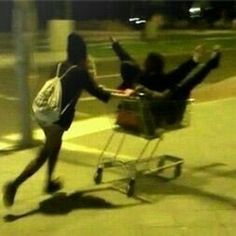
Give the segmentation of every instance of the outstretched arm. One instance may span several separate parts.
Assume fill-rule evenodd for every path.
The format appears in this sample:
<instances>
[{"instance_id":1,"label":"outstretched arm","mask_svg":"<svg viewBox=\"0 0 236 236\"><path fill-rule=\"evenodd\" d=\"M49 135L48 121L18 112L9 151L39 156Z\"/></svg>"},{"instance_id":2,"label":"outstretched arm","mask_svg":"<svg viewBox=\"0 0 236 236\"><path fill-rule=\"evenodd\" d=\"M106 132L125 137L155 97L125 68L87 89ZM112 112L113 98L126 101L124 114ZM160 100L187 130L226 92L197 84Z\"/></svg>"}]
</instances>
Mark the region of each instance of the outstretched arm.
<instances>
[{"instance_id":1,"label":"outstretched arm","mask_svg":"<svg viewBox=\"0 0 236 236\"><path fill-rule=\"evenodd\" d=\"M84 79L83 84L84 86L87 91L88 92L92 95L96 97L100 100L104 102L108 102L109 101L111 97L127 97L131 95L133 91L134 90L129 89L123 90L110 89L103 86L99 84L92 78L88 72L84 71L83 78L82 76L80 77Z\"/></svg>"},{"instance_id":2,"label":"outstretched arm","mask_svg":"<svg viewBox=\"0 0 236 236\"><path fill-rule=\"evenodd\" d=\"M112 47L114 51L118 57L121 61L130 61L135 62L135 61L129 54L114 37L110 36L110 40L112 43Z\"/></svg>"}]
</instances>

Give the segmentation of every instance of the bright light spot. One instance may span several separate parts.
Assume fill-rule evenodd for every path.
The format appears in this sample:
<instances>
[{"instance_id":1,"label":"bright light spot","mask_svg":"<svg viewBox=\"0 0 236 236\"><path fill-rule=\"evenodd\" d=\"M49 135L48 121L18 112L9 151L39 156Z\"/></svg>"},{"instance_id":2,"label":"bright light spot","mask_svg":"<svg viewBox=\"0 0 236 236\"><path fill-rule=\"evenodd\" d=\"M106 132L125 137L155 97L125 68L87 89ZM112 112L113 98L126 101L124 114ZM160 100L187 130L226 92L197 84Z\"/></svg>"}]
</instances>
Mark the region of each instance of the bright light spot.
<instances>
[{"instance_id":1,"label":"bright light spot","mask_svg":"<svg viewBox=\"0 0 236 236\"><path fill-rule=\"evenodd\" d=\"M193 7L189 9L189 12L193 14L200 13L201 12L201 8L199 7Z\"/></svg>"},{"instance_id":2,"label":"bright light spot","mask_svg":"<svg viewBox=\"0 0 236 236\"><path fill-rule=\"evenodd\" d=\"M201 17L201 12L202 14L201 10L202 11L201 7L197 6L199 7L192 7L189 9L189 13L191 18L196 18Z\"/></svg>"},{"instance_id":3,"label":"bright light spot","mask_svg":"<svg viewBox=\"0 0 236 236\"><path fill-rule=\"evenodd\" d=\"M141 18L136 17L134 18L129 18L129 20L130 22L137 21Z\"/></svg>"},{"instance_id":4,"label":"bright light spot","mask_svg":"<svg viewBox=\"0 0 236 236\"><path fill-rule=\"evenodd\" d=\"M136 23L134 24L139 24L146 23L146 20L138 20L134 22Z\"/></svg>"}]
</instances>

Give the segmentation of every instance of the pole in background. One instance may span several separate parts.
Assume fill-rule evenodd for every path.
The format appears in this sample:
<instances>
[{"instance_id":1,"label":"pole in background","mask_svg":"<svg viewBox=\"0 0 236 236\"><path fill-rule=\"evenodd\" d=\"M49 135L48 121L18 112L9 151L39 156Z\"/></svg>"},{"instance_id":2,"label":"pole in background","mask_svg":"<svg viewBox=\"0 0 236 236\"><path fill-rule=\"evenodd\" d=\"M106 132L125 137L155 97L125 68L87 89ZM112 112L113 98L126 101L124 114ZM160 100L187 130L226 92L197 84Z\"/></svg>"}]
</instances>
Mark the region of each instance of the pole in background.
<instances>
[{"instance_id":1,"label":"pole in background","mask_svg":"<svg viewBox=\"0 0 236 236\"><path fill-rule=\"evenodd\" d=\"M13 36L15 48L15 73L18 85L19 90L21 121L21 138L19 146L23 148L31 146L33 142L32 137L31 107L30 96L28 81L29 72L30 66L30 61L32 50L32 30L35 26L31 25L35 22L33 18L32 12L36 12L32 9L33 7L33 1L15 0L14 4L13 17Z\"/></svg>"}]
</instances>

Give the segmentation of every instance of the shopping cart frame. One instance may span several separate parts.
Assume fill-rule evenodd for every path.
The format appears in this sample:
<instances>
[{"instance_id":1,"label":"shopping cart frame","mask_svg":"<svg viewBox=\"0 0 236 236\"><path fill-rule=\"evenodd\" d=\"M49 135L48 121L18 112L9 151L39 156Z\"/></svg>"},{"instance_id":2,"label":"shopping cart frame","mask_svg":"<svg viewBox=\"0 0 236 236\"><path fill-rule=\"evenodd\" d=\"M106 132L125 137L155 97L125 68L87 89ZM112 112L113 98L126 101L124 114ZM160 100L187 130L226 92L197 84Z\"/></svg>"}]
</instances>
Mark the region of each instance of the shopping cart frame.
<instances>
[{"instance_id":1,"label":"shopping cart frame","mask_svg":"<svg viewBox=\"0 0 236 236\"><path fill-rule=\"evenodd\" d=\"M184 161L182 158L170 155L155 156L160 143L164 138L165 132L189 126L190 124L190 107L193 100L191 99L184 101L186 106L180 119L171 124L167 124L164 122L156 122L155 119L154 114L151 110L151 106L154 102L138 96L136 97L126 98L122 100L118 107L116 122L111 134L108 138L106 143L98 158L94 179L95 184L101 184L102 182L104 169L108 169L120 167L127 170L127 174L123 179L128 181L124 191L128 197L132 197L135 193L136 177L139 175L146 175L154 173L158 176L166 178L162 173L167 169L173 168L173 175L167 179L177 179L181 174ZM142 138L146 141L144 145L141 149L137 159L134 160L124 161L118 158L121 150L125 142L127 135L133 135L137 137ZM119 118L119 114L124 111L129 112L129 108L123 105L127 104L135 107L132 112L137 112L140 114L135 118L130 118L136 120L129 123L130 127L129 127L124 123L128 121L125 118L123 125ZM113 155L113 157L105 158L105 155L115 136L118 132L122 134L120 141ZM145 155L148 148L152 142L155 142L151 150L148 158L144 158ZM174 102L178 105L178 101L168 101L170 102ZM134 130L135 121L137 126ZM155 102L159 103L161 102L157 101ZM166 114L163 114L163 118Z\"/></svg>"}]
</instances>

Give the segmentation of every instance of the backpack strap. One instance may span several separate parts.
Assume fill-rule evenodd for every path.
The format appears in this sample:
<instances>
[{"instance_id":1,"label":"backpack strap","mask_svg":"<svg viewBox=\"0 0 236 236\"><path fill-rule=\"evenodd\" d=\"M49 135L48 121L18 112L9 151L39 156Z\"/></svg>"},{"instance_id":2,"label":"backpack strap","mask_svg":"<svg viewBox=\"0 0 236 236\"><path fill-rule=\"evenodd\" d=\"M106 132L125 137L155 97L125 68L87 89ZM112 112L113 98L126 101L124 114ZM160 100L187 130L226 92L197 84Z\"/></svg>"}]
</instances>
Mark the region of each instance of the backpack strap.
<instances>
[{"instance_id":1,"label":"backpack strap","mask_svg":"<svg viewBox=\"0 0 236 236\"><path fill-rule=\"evenodd\" d=\"M56 77L59 77L61 79L70 71L74 68L78 66L76 65L74 65L70 67L66 70L62 76L59 76L59 74L62 63L59 63L57 67L56 73Z\"/></svg>"},{"instance_id":2,"label":"backpack strap","mask_svg":"<svg viewBox=\"0 0 236 236\"><path fill-rule=\"evenodd\" d=\"M61 65L63 64L61 63L59 63L57 67L57 69L56 76L60 78L59 79L61 80L66 74L74 68L78 66L76 65L74 65L68 68L63 75L59 77L59 74ZM64 108L60 113L60 115L63 115L66 111L72 104L75 99L76 99L77 95L75 95Z\"/></svg>"},{"instance_id":3,"label":"backpack strap","mask_svg":"<svg viewBox=\"0 0 236 236\"><path fill-rule=\"evenodd\" d=\"M62 63L58 63L56 71L56 77L59 77L59 74Z\"/></svg>"}]
</instances>

